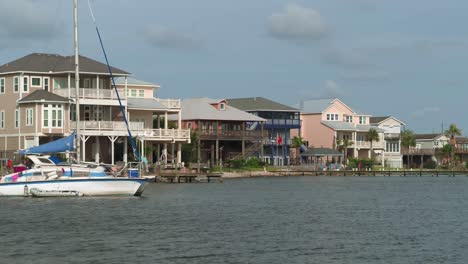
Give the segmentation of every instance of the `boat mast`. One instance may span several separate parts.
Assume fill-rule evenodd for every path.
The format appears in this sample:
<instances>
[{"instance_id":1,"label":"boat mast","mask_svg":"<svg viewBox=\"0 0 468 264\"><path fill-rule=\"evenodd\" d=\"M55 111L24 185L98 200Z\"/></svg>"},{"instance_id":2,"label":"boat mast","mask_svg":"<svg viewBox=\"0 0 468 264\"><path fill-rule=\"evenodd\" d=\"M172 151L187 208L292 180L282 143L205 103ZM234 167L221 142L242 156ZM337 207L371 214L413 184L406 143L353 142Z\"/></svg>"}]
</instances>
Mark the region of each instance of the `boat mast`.
<instances>
[{"instance_id":1,"label":"boat mast","mask_svg":"<svg viewBox=\"0 0 468 264\"><path fill-rule=\"evenodd\" d=\"M80 115L79 92L79 71L78 38L78 19L77 0L74 0L74 44L75 66L75 84L76 96L75 100L76 112L76 141L75 139L76 144L76 148L77 162L80 163L80 140L81 142L80 133Z\"/></svg>"}]
</instances>

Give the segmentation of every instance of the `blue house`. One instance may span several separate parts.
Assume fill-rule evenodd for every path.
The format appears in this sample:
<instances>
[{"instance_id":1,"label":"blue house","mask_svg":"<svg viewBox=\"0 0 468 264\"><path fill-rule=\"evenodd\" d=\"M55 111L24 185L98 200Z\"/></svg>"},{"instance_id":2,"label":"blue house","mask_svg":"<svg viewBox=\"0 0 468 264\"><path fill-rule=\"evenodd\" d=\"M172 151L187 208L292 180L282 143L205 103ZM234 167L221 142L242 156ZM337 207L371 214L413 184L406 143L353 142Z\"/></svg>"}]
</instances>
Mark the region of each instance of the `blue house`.
<instances>
[{"instance_id":1,"label":"blue house","mask_svg":"<svg viewBox=\"0 0 468 264\"><path fill-rule=\"evenodd\" d=\"M291 129L301 129L300 112L298 109L261 97L253 97L249 98L243 98L227 99L228 104L231 106L258 116L266 120L262 128L260 123L256 122L249 123L249 130L263 130L268 132L268 137L262 141L263 149L263 153L259 153L259 158L271 165L282 166L290 164Z\"/></svg>"}]
</instances>

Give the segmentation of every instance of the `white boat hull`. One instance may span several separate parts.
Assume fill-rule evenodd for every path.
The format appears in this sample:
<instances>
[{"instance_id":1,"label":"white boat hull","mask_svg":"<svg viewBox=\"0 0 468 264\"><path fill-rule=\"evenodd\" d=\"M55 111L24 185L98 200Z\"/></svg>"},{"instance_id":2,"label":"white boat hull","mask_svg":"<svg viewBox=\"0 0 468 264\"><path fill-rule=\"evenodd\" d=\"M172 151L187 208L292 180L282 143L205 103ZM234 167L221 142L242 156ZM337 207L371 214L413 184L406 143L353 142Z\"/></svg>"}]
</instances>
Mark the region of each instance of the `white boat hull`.
<instances>
[{"instance_id":1,"label":"white boat hull","mask_svg":"<svg viewBox=\"0 0 468 264\"><path fill-rule=\"evenodd\" d=\"M141 196L142 193L149 181L141 178L88 178L66 179L39 181L30 181L6 183L0 183L0 196L22 196L26 195L25 192L29 195L29 190L32 188L36 188L45 191L75 191L81 193L86 196L103 196L122 195Z\"/></svg>"}]
</instances>

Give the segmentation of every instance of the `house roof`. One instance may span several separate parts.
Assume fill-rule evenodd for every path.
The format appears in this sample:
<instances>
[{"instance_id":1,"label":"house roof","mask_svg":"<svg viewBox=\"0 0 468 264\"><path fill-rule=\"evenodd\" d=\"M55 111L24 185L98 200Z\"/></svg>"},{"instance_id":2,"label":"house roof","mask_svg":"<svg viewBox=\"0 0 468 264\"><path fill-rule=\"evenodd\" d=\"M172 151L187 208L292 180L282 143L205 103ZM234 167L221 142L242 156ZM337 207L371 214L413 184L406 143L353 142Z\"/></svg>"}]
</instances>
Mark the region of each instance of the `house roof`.
<instances>
[{"instance_id":1,"label":"house roof","mask_svg":"<svg viewBox=\"0 0 468 264\"><path fill-rule=\"evenodd\" d=\"M182 120L215 120L238 121L259 121L261 122L266 120L264 119L233 107L228 104L225 105L225 110L220 110L216 109L213 105L219 103L221 100L206 98L195 98L191 99L186 99L182 101Z\"/></svg>"},{"instance_id":2,"label":"house roof","mask_svg":"<svg viewBox=\"0 0 468 264\"><path fill-rule=\"evenodd\" d=\"M312 100L302 101L299 105L295 105L293 106L299 108L302 112L307 113L321 113L330 106L335 99L316 99Z\"/></svg>"},{"instance_id":3,"label":"house roof","mask_svg":"<svg viewBox=\"0 0 468 264\"><path fill-rule=\"evenodd\" d=\"M344 154L335 149L327 148L311 148L306 151L300 154L302 156L343 156Z\"/></svg>"},{"instance_id":4,"label":"house roof","mask_svg":"<svg viewBox=\"0 0 468 264\"><path fill-rule=\"evenodd\" d=\"M157 84L152 83L136 79L136 78L131 77L127 77L127 85L131 85L146 86L159 87L159 85ZM124 85L125 83L125 77L116 77L118 78L114 78L116 85Z\"/></svg>"},{"instance_id":5,"label":"house roof","mask_svg":"<svg viewBox=\"0 0 468 264\"><path fill-rule=\"evenodd\" d=\"M295 111L300 111L297 109L289 106L267 99L263 97L251 97L249 98L240 98L226 99L229 105L244 111L290 111L288 112Z\"/></svg>"},{"instance_id":6,"label":"house roof","mask_svg":"<svg viewBox=\"0 0 468 264\"><path fill-rule=\"evenodd\" d=\"M370 123L373 124L379 124L388 119L393 119L395 120L403 125L405 125L405 123L399 120L392 116L384 116L382 117L370 117Z\"/></svg>"},{"instance_id":7,"label":"house roof","mask_svg":"<svg viewBox=\"0 0 468 264\"><path fill-rule=\"evenodd\" d=\"M54 54L33 53L0 66L0 74L18 72L54 73L63 72L75 72L74 56L65 56ZM79 56L80 72L95 73L99 73L105 75L109 75L107 65L84 56ZM114 67L111 67L113 74L120 75L127 75L130 73Z\"/></svg>"},{"instance_id":8,"label":"house roof","mask_svg":"<svg viewBox=\"0 0 468 264\"><path fill-rule=\"evenodd\" d=\"M384 132L384 130L374 126L370 125L356 125L352 123L340 121L322 121L321 123L335 130L340 131L352 131L365 132L370 131L368 130L372 128L374 129L378 132Z\"/></svg>"},{"instance_id":9,"label":"house roof","mask_svg":"<svg viewBox=\"0 0 468 264\"><path fill-rule=\"evenodd\" d=\"M157 110L168 109L168 107L163 105L155 99L153 98L128 98L127 101L127 105L128 109L137 110Z\"/></svg>"},{"instance_id":10,"label":"house roof","mask_svg":"<svg viewBox=\"0 0 468 264\"><path fill-rule=\"evenodd\" d=\"M431 140L444 136L444 134L438 133L434 133L430 134L415 134L415 139L420 140Z\"/></svg>"},{"instance_id":11,"label":"house roof","mask_svg":"<svg viewBox=\"0 0 468 264\"><path fill-rule=\"evenodd\" d=\"M70 101L69 99L50 92L43 90L36 90L16 102L19 104L23 103L40 102L50 102L63 103L67 103Z\"/></svg>"}]
</instances>

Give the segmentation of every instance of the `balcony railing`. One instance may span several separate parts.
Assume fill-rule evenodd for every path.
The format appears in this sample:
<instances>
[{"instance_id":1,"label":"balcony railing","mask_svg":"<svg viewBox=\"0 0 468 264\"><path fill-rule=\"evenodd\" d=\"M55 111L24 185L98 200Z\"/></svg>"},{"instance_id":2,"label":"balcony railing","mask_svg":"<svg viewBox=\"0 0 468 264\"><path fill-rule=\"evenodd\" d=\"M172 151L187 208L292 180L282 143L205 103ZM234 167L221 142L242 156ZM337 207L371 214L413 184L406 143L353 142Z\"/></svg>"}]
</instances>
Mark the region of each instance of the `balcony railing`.
<instances>
[{"instance_id":1,"label":"balcony railing","mask_svg":"<svg viewBox=\"0 0 468 264\"><path fill-rule=\"evenodd\" d=\"M167 107L172 109L173 108L181 108L181 101L178 99L165 99L155 98L156 101Z\"/></svg>"},{"instance_id":2,"label":"balcony railing","mask_svg":"<svg viewBox=\"0 0 468 264\"><path fill-rule=\"evenodd\" d=\"M143 137L149 138L172 139L190 139L190 129L159 129L145 128L143 122L129 122L129 127L133 135ZM125 122L121 121L80 121L80 131L91 132L90 134L110 134L126 134L127 128ZM76 122L71 122L70 127L72 129L76 129Z\"/></svg>"},{"instance_id":3,"label":"balcony railing","mask_svg":"<svg viewBox=\"0 0 468 264\"><path fill-rule=\"evenodd\" d=\"M277 142L276 139L264 139L263 142L264 145L278 145ZM280 144L279 145L290 145L292 144L292 140L290 139L282 139L282 143Z\"/></svg>"},{"instance_id":4,"label":"balcony railing","mask_svg":"<svg viewBox=\"0 0 468 264\"><path fill-rule=\"evenodd\" d=\"M251 139L253 138L260 139L267 136L267 131L263 131L263 135L261 130L222 130L208 129L204 129L200 131L200 135L202 139L214 139L218 138L237 139Z\"/></svg>"},{"instance_id":5,"label":"balcony railing","mask_svg":"<svg viewBox=\"0 0 468 264\"><path fill-rule=\"evenodd\" d=\"M350 147L363 148L369 148L371 147L371 143L368 141L357 141ZM385 146L386 145L382 142L373 142L372 145L373 148L384 148Z\"/></svg>"},{"instance_id":6,"label":"balcony railing","mask_svg":"<svg viewBox=\"0 0 468 264\"><path fill-rule=\"evenodd\" d=\"M100 99L117 100L117 95L114 89L106 89L86 88L79 88L79 97L83 99ZM71 88L71 89L66 88L64 89L56 89L55 88L54 93L64 97L68 97L72 98L76 97L76 92L75 88ZM119 95L121 99L125 99L126 97L125 93L121 90L119 90Z\"/></svg>"},{"instance_id":7,"label":"balcony railing","mask_svg":"<svg viewBox=\"0 0 468 264\"><path fill-rule=\"evenodd\" d=\"M267 119L264 124L266 126L300 126L300 120L298 119Z\"/></svg>"}]
</instances>

